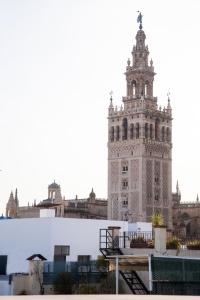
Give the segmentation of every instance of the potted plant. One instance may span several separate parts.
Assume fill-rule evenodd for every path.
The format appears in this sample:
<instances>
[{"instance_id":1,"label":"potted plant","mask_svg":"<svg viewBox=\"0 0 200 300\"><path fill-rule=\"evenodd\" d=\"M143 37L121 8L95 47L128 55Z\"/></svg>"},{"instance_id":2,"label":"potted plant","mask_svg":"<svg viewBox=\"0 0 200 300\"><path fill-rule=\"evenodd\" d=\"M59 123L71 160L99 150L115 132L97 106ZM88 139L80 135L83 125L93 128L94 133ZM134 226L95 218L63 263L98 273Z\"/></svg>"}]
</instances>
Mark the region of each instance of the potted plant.
<instances>
[{"instance_id":1,"label":"potted plant","mask_svg":"<svg viewBox=\"0 0 200 300\"><path fill-rule=\"evenodd\" d=\"M130 243L130 248L147 248L148 246L146 239L145 241L144 238L142 236L138 236L140 237L133 238Z\"/></svg>"},{"instance_id":2,"label":"potted plant","mask_svg":"<svg viewBox=\"0 0 200 300\"><path fill-rule=\"evenodd\" d=\"M168 240L166 246L167 249L176 249L180 248L181 244L179 240L180 239L174 238L172 238Z\"/></svg>"},{"instance_id":3,"label":"potted plant","mask_svg":"<svg viewBox=\"0 0 200 300\"><path fill-rule=\"evenodd\" d=\"M152 214L151 220L153 228L154 227L163 227L164 225L164 219L162 214L158 213L153 215Z\"/></svg>"},{"instance_id":4,"label":"potted plant","mask_svg":"<svg viewBox=\"0 0 200 300\"><path fill-rule=\"evenodd\" d=\"M177 238L172 238L168 240L166 244L166 249L175 249L176 251L176 256L178 256L181 248L181 243L179 239Z\"/></svg>"},{"instance_id":5,"label":"potted plant","mask_svg":"<svg viewBox=\"0 0 200 300\"><path fill-rule=\"evenodd\" d=\"M151 219L152 225L154 229L154 239L155 251L158 253L162 254L166 252L166 237L167 239L166 231L166 227L164 224L164 219L162 214L158 213L152 215Z\"/></svg>"},{"instance_id":6,"label":"potted plant","mask_svg":"<svg viewBox=\"0 0 200 300\"><path fill-rule=\"evenodd\" d=\"M189 241L187 244L187 249L190 250L200 250L200 241L199 240L195 240L193 241Z\"/></svg>"}]
</instances>

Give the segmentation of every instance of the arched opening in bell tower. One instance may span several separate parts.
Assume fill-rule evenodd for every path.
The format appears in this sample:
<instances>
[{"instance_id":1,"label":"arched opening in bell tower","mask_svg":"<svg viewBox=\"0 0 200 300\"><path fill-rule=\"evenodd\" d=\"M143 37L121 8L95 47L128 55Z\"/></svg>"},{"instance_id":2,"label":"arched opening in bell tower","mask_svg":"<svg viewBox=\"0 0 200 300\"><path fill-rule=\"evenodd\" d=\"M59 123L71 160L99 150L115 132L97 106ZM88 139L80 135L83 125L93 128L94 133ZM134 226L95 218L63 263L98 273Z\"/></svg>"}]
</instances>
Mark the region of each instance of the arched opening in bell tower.
<instances>
[{"instance_id":1,"label":"arched opening in bell tower","mask_svg":"<svg viewBox=\"0 0 200 300\"><path fill-rule=\"evenodd\" d=\"M162 130L162 140L164 143L165 139L165 127L163 125Z\"/></svg>"},{"instance_id":2,"label":"arched opening in bell tower","mask_svg":"<svg viewBox=\"0 0 200 300\"><path fill-rule=\"evenodd\" d=\"M124 118L122 124L122 138L123 140L127 140L127 135L128 127L128 123L127 118Z\"/></svg>"},{"instance_id":3,"label":"arched opening in bell tower","mask_svg":"<svg viewBox=\"0 0 200 300\"><path fill-rule=\"evenodd\" d=\"M155 122L155 140L159 140L159 126L160 120L157 118Z\"/></svg>"},{"instance_id":4,"label":"arched opening in bell tower","mask_svg":"<svg viewBox=\"0 0 200 300\"><path fill-rule=\"evenodd\" d=\"M114 140L114 126L112 126L111 129L110 137L110 141L113 142Z\"/></svg>"},{"instance_id":5,"label":"arched opening in bell tower","mask_svg":"<svg viewBox=\"0 0 200 300\"><path fill-rule=\"evenodd\" d=\"M148 94L149 84L147 80L145 83L144 92L144 96L148 96Z\"/></svg>"},{"instance_id":6,"label":"arched opening in bell tower","mask_svg":"<svg viewBox=\"0 0 200 300\"><path fill-rule=\"evenodd\" d=\"M148 138L149 134L149 128L148 123L145 123L145 138Z\"/></svg>"},{"instance_id":7,"label":"arched opening in bell tower","mask_svg":"<svg viewBox=\"0 0 200 300\"><path fill-rule=\"evenodd\" d=\"M140 134L139 130L140 132L140 127L139 123L136 123L136 139L139 139Z\"/></svg>"},{"instance_id":8,"label":"arched opening in bell tower","mask_svg":"<svg viewBox=\"0 0 200 300\"><path fill-rule=\"evenodd\" d=\"M134 124L131 124L130 127L130 139L133 139L134 137Z\"/></svg>"},{"instance_id":9,"label":"arched opening in bell tower","mask_svg":"<svg viewBox=\"0 0 200 300\"><path fill-rule=\"evenodd\" d=\"M152 140L153 136L153 126L154 125L150 124L150 137Z\"/></svg>"},{"instance_id":10,"label":"arched opening in bell tower","mask_svg":"<svg viewBox=\"0 0 200 300\"><path fill-rule=\"evenodd\" d=\"M118 125L116 128L116 141L119 141L120 139L120 128Z\"/></svg>"},{"instance_id":11,"label":"arched opening in bell tower","mask_svg":"<svg viewBox=\"0 0 200 300\"><path fill-rule=\"evenodd\" d=\"M171 140L171 134L170 129L171 128L167 127L166 132L166 139L169 143Z\"/></svg>"},{"instance_id":12,"label":"arched opening in bell tower","mask_svg":"<svg viewBox=\"0 0 200 300\"><path fill-rule=\"evenodd\" d=\"M132 83L132 95L135 96L136 96L136 83L135 79Z\"/></svg>"}]
</instances>

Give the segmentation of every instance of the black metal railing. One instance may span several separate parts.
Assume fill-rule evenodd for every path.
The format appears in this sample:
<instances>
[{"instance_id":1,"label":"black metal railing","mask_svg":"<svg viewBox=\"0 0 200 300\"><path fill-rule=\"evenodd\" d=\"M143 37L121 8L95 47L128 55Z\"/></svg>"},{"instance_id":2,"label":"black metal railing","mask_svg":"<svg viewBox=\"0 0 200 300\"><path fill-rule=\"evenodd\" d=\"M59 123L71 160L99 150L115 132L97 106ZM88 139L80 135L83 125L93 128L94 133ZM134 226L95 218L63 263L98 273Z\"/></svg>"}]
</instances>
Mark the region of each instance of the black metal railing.
<instances>
[{"instance_id":1,"label":"black metal railing","mask_svg":"<svg viewBox=\"0 0 200 300\"><path fill-rule=\"evenodd\" d=\"M112 230L108 229L100 229L99 248L101 249L105 249L126 248L130 248L132 242L132 244L134 244L143 242L144 247L148 247L148 245L153 245L153 242L154 238L152 232L144 232L140 231L136 232L122 232L124 233L119 232L119 235L113 235L113 234Z\"/></svg>"},{"instance_id":2,"label":"black metal railing","mask_svg":"<svg viewBox=\"0 0 200 300\"><path fill-rule=\"evenodd\" d=\"M112 249L135 248L154 248L154 243L155 239L154 232L147 231L121 232L121 231L116 235L112 229L106 228L108 229L100 229L99 246L100 249ZM167 248L171 249L173 248L169 248L174 245L174 249L180 246L181 249L187 249L200 250L200 234L190 235L185 236L187 237L180 236L182 235L176 234L176 235L171 232L167 232L167 237L166 244ZM177 241L177 243L174 242Z\"/></svg>"},{"instance_id":3,"label":"black metal railing","mask_svg":"<svg viewBox=\"0 0 200 300\"><path fill-rule=\"evenodd\" d=\"M98 281L102 274L104 274L108 272L108 267L106 264L104 267L100 261L96 260L97 261L79 262L48 262L50 261L44 262L44 269L43 274L44 282L47 284L53 283L57 277L59 273L70 273L75 280L76 281L77 281L85 276L90 277L90 281L98 282Z\"/></svg>"},{"instance_id":4,"label":"black metal railing","mask_svg":"<svg viewBox=\"0 0 200 300\"><path fill-rule=\"evenodd\" d=\"M183 235L176 233L175 235L167 236L167 240L166 245L168 249L170 249L169 245L176 245L178 246L174 248L178 248L177 247L180 249L187 250L200 250L200 236L199 234L183 236Z\"/></svg>"}]
</instances>

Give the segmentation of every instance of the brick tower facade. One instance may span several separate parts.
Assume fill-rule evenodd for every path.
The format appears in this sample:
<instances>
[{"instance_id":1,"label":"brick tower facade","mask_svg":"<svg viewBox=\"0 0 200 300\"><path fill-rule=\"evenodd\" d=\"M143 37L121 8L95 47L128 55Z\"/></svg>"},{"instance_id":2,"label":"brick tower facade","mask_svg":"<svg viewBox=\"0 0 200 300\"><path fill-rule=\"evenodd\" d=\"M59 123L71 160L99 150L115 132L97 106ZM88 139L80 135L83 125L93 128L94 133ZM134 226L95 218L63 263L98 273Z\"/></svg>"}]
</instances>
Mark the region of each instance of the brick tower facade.
<instances>
[{"instance_id":1,"label":"brick tower facade","mask_svg":"<svg viewBox=\"0 0 200 300\"><path fill-rule=\"evenodd\" d=\"M151 216L156 213L161 213L164 217L165 222L170 228L172 223L171 217L172 189L171 184L172 176L171 159L172 145L171 141L172 127L172 114L169 97L167 107L162 109L157 104L157 97L154 97L153 90L153 84L155 73L152 59L148 60L149 53L148 46L145 45L146 34L142 29L142 20L140 19L140 26L136 36L136 44L133 48L132 55L132 62L128 59L125 73L127 85L127 91L126 96L122 98L123 102L120 108L114 107L111 95L108 118L108 219L127 220L130 222L143 221L150 221Z\"/></svg>"}]
</instances>

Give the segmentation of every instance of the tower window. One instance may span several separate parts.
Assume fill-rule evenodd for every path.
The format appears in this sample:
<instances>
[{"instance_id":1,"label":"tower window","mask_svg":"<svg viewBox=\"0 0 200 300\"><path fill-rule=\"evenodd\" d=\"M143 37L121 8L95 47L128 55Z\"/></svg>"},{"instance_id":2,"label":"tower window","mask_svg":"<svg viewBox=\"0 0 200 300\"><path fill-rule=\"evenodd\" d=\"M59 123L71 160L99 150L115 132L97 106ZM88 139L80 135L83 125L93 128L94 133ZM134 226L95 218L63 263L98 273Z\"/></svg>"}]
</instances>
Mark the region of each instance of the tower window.
<instances>
[{"instance_id":1,"label":"tower window","mask_svg":"<svg viewBox=\"0 0 200 300\"><path fill-rule=\"evenodd\" d=\"M145 85L145 96L149 95L148 94L148 82L146 82Z\"/></svg>"},{"instance_id":2,"label":"tower window","mask_svg":"<svg viewBox=\"0 0 200 300\"><path fill-rule=\"evenodd\" d=\"M134 137L134 124L131 124L130 127L130 139L133 139Z\"/></svg>"},{"instance_id":3,"label":"tower window","mask_svg":"<svg viewBox=\"0 0 200 300\"><path fill-rule=\"evenodd\" d=\"M164 143L165 139L165 127L163 125L162 130L162 140Z\"/></svg>"},{"instance_id":4,"label":"tower window","mask_svg":"<svg viewBox=\"0 0 200 300\"><path fill-rule=\"evenodd\" d=\"M126 174L128 171L128 166L126 165L125 164L122 168L122 174Z\"/></svg>"},{"instance_id":5,"label":"tower window","mask_svg":"<svg viewBox=\"0 0 200 300\"><path fill-rule=\"evenodd\" d=\"M133 96L137 95L136 94L136 81L133 81L132 84Z\"/></svg>"},{"instance_id":6,"label":"tower window","mask_svg":"<svg viewBox=\"0 0 200 300\"><path fill-rule=\"evenodd\" d=\"M158 140L159 140L159 119L156 119L155 126L155 139Z\"/></svg>"},{"instance_id":7,"label":"tower window","mask_svg":"<svg viewBox=\"0 0 200 300\"><path fill-rule=\"evenodd\" d=\"M139 131L140 129L139 123L136 123L136 139L138 139L140 135Z\"/></svg>"},{"instance_id":8,"label":"tower window","mask_svg":"<svg viewBox=\"0 0 200 300\"><path fill-rule=\"evenodd\" d=\"M116 128L116 141L119 141L120 137L120 127L118 125Z\"/></svg>"},{"instance_id":9,"label":"tower window","mask_svg":"<svg viewBox=\"0 0 200 300\"><path fill-rule=\"evenodd\" d=\"M126 199L122 201L122 205L123 207L127 207L128 205L128 200Z\"/></svg>"},{"instance_id":10,"label":"tower window","mask_svg":"<svg viewBox=\"0 0 200 300\"><path fill-rule=\"evenodd\" d=\"M123 190L127 190L128 188L128 180L123 180L122 183L122 188Z\"/></svg>"},{"instance_id":11,"label":"tower window","mask_svg":"<svg viewBox=\"0 0 200 300\"><path fill-rule=\"evenodd\" d=\"M166 139L169 143L171 139L170 135L170 131L169 127L167 127L166 134Z\"/></svg>"},{"instance_id":12,"label":"tower window","mask_svg":"<svg viewBox=\"0 0 200 300\"><path fill-rule=\"evenodd\" d=\"M111 127L111 132L110 141L113 142L114 140L114 126Z\"/></svg>"},{"instance_id":13,"label":"tower window","mask_svg":"<svg viewBox=\"0 0 200 300\"><path fill-rule=\"evenodd\" d=\"M148 123L145 123L145 138L148 138Z\"/></svg>"},{"instance_id":14,"label":"tower window","mask_svg":"<svg viewBox=\"0 0 200 300\"><path fill-rule=\"evenodd\" d=\"M124 118L122 124L122 138L123 140L127 140L127 135L128 127L128 123L127 118Z\"/></svg>"},{"instance_id":15,"label":"tower window","mask_svg":"<svg viewBox=\"0 0 200 300\"><path fill-rule=\"evenodd\" d=\"M153 126L154 125L150 124L150 137L152 140L153 136Z\"/></svg>"},{"instance_id":16,"label":"tower window","mask_svg":"<svg viewBox=\"0 0 200 300\"><path fill-rule=\"evenodd\" d=\"M122 207L127 207L128 205L128 196L129 195L126 194L122 195L122 201L121 204L122 202Z\"/></svg>"}]
</instances>

